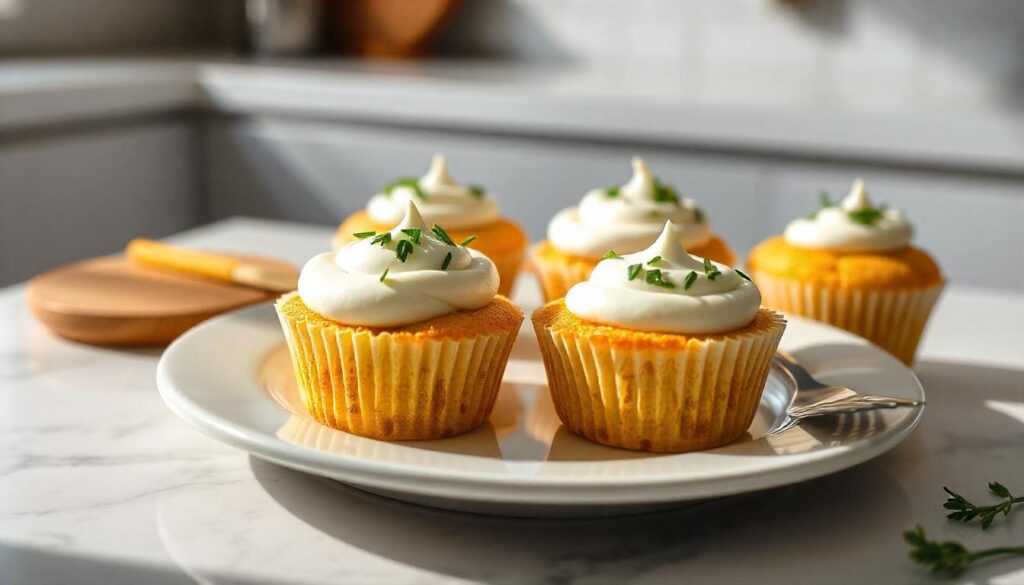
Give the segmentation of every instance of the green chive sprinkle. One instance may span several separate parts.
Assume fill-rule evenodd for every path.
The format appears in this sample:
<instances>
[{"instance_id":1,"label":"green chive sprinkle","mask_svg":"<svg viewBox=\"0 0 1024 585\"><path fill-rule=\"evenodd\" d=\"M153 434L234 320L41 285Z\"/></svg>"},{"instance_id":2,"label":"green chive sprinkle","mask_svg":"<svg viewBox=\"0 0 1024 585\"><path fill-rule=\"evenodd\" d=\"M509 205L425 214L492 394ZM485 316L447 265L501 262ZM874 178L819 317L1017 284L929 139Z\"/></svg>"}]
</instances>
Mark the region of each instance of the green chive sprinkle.
<instances>
[{"instance_id":1,"label":"green chive sprinkle","mask_svg":"<svg viewBox=\"0 0 1024 585\"><path fill-rule=\"evenodd\" d=\"M874 208L876 207L870 207L848 212L848 216L853 222L864 225L872 225L881 218L884 212L884 206Z\"/></svg>"},{"instance_id":2,"label":"green chive sprinkle","mask_svg":"<svg viewBox=\"0 0 1024 585\"><path fill-rule=\"evenodd\" d=\"M702 209L695 207L693 211L694 216L696 223L704 223L705 219L705 215Z\"/></svg>"},{"instance_id":3,"label":"green chive sprinkle","mask_svg":"<svg viewBox=\"0 0 1024 585\"><path fill-rule=\"evenodd\" d=\"M739 269L734 269L734 270L739 276L748 281L751 281L751 278Z\"/></svg>"},{"instance_id":4,"label":"green chive sprinkle","mask_svg":"<svg viewBox=\"0 0 1024 585\"><path fill-rule=\"evenodd\" d=\"M654 200L658 202L669 202L679 206L680 200L678 194L673 186L666 184L662 184L656 177L654 180Z\"/></svg>"},{"instance_id":5,"label":"green chive sprinkle","mask_svg":"<svg viewBox=\"0 0 1024 585\"><path fill-rule=\"evenodd\" d=\"M834 207L835 203L831 199L827 191L823 190L819 193L819 197L820 207L823 208Z\"/></svg>"},{"instance_id":6,"label":"green chive sprinkle","mask_svg":"<svg viewBox=\"0 0 1024 585\"><path fill-rule=\"evenodd\" d=\"M618 197L620 189L620 187L610 187L605 189L605 195L610 198Z\"/></svg>"},{"instance_id":7,"label":"green chive sprinkle","mask_svg":"<svg viewBox=\"0 0 1024 585\"><path fill-rule=\"evenodd\" d=\"M412 190L417 197L421 199L426 199L425 194L419 184L419 179L415 177L401 177L385 185L382 190L384 194L389 195L391 194L393 190L399 187L406 187Z\"/></svg>"},{"instance_id":8,"label":"green chive sprinkle","mask_svg":"<svg viewBox=\"0 0 1024 585\"><path fill-rule=\"evenodd\" d=\"M407 229L402 229L401 231L410 237L413 244L419 244L421 237L421 229L417 228L409 228Z\"/></svg>"},{"instance_id":9,"label":"green chive sprinkle","mask_svg":"<svg viewBox=\"0 0 1024 585\"><path fill-rule=\"evenodd\" d=\"M684 290L689 290L696 281L698 277L697 271L691 271L687 276L685 280Z\"/></svg>"},{"instance_id":10,"label":"green chive sprinkle","mask_svg":"<svg viewBox=\"0 0 1024 585\"><path fill-rule=\"evenodd\" d=\"M365 239L376 235L376 231L369 231L365 232L357 232L352 234L352 236L358 239Z\"/></svg>"},{"instance_id":11,"label":"green chive sprinkle","mask_svg":"<svg viewBox=\"0 0 1024 585\"><path fill-rule=\"evenodd\" d=\"M628 274L628 280L631 281L635 279L639 274L642 269L642 264L634 264L629 266L627 270Z\"/></svg>"},{"instance_id":12,"label":"green chive sprinkle","mask_svg":"<svg viewBox=\"0 0 1024 585\"><path fill-rule=\"evenodd\" d=\"M404 263L409 255L413 253L413 245L411 241L407 240L400 240L397 245L396 254L399 260Z\"/></svg>"},{"instance_id":13,"label":"green chive sprinkle","mask_svg":"<svg viewBox=\"0 0 1024 585\"><path fill-rule=\"evenodd\" d=\"M467 246L477 239L477 235L471 235L459 244L462 248Z\"/></svg>"},{"instance_id":14,"label":"green chive sprinkle","mask_svg":"<svg viewBox=\"0 0 1024 585\"><path fill-rule=\"evenodd\" d=\"M483 197L485 194L485 190L482 186L478 185L470 185L469 188L470 192L476 197Z\"/></svg>"},{"instance_id":15,"label":"green chive sprinkle","mask_svg":"<svg viewBox=\"0 0 1024 585\"><path fill-rule=\"evenodd\" d=\"M388 275L389 271L389 269L385 269L383 273L381 275L379 279L380 282L384 282Z\"/></svg>"},{"instance_id":16,"label":"green chive sprinkle","mask_svg":"<svg viewBox=\"0 0 1024 585\"><path fill-rule=\"evenodd\" d=\"M659 269L648 270L645 276L645 281L646 283L664 288L673 288L676 286L669 281L665 280L662 273Z\"/></svg>"},{"instance_id":17,"label":"green chive sprinkle","mask_svg":"<svg viewBox=\"0 0 1024 585\"><path fill-rule=\"evenodd\" d=\"M651 259L646 263L652 265L654 265L653 264L662 260L662 256L658 255L657 255Z\"/></svg>"},{"instance_id":18,"label":"green chive sprinkle","mask_svg":"<svg viewBox=\"0 0 1024 585\"><path fill-rule=\"evenodd\" d=\"M375 244L379 244L384 247L392 240L390 232L385 232L378 235L371 240L371 245Z\"/></svg>"},{"instance_id":19,"label":"green chive sprinkle","mask_svg":"<svg viewBox=\"0 0 1024 585\"><path fill-rule=\"evenodd\" d=\"M721 275L721 271L717 267L713 265L709 259L705 258L704 261L704 267L705 273L710 281L714 281L717 277Z\"/></svg>"},{"instance_id":20,"label":"green chive sprinkle","mask_svg":"<svg viewBox=\"0 0 1024 585\"><path fill-rule=\"evenodd\" d=\"M602 259L617 259L622 258L613 250L609 250L609 251L605 253Z\"/></svg>"},{"instance_id":21,"label":"green chive sprinkle","mask_svg":"<svg viewBox=\"0 0 1024 585\"><path fill-rule=\"evenodd\" d=\"M439 240L448 245L454 246L456 245L449 235L442 227L437 224L433 224L431 230Z\"/></svg>"},{"instance_id":22,"label":"green chive sprinkle","mask_svg":"<svg viewBox=\"0 0 1024 585\"><path fill-rule=\"evenodd\" d=\"M452 256L451 252L448 252L441 266L441 270L446 270L450 264L451 260L452 260Z\"/></svg>"}]
</instances>

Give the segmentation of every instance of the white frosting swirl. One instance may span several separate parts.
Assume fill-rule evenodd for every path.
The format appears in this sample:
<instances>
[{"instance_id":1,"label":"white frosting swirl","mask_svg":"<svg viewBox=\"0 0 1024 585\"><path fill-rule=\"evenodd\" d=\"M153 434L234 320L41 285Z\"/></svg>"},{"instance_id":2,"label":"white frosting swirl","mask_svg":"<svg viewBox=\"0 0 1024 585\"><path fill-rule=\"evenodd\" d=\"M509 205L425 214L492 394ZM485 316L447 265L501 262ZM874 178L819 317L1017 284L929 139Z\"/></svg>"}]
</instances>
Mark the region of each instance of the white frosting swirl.
<instances>
[{"instance_id":1,"label":"white frosting swirl","mask_svg":"<svg viewBox=\"0 0 1024 585\"><path fill-rule=\"evenodd\" d=\"M577 284L570 289L565 300L568 310L585 320L643 331L686 334L706 334L727 332L744 327L753 320L760 306L761 296L756 286L728 266L711 262L720 274L706 273L704 261L688 254L676 238L677 230L669 220L655 243L643 251L599 262L588 280ZM660 270L661 280L671 283L671 289L647 281L653 270ZM630 280L630 267L639 264L643 268ZM688 276L692 281L691 287L686 287Z\"/></svg>"},{"instance_id":2,"label":"white frosting swirl","mask_svg":"<svg viewBox=\"0 0 1024 585\"><path fill-rule=\"evenodd\" d=\"M475 194L473 188L459 184L451 177L444 156L436 154L427 173L416 181L420 192L408 185L398 185L385 192L374 195L367 204L367 213L375 224L392 225L402 220L408 201L415 201L426 221L431 224L435 223L454 229L470 228L496 222L500 216L497 204L494 198L485 193Z\"/></svg>"},{"instance_id":3,"label":"white frosting swirl","mask_svg":"<svg viewBox=\"0 0 1024 585\"><path fill-rule=\"evenodd\" d=\"M877 208L872 205L867 195L864 182L856 178L848 195L838 205L824 207L809 217L797 219L788 224L784 233L785 240L792 246L850 252L871 252L895 250L910 245L913 235L912 226L898 209L881 209L880 214L866 223L853 220L858 214L873 214Z\"/></svg>"},{"instance_id":4,"label":"white frosting swirl","mask_svg":"<svg viewBox=\"0 0 1024 585\"><path fill-rule=\"evenodd\" d=\"M607 189L594 189L583 197L578 207L568 208L557 213L549 224L547 238L556 249L566 253L589 258L598 258L611 249L623 254L640 251L658 236L666 219L676 224L678 239L683 246L692 247L706 243L714 233L693 199L685 198L678 201L657 199L658 189L654 175L642 159L635 157L632 161L633 175L629 182L619 188L616 196L610 196Z\"/></svg>"},{"instance_id":5,"label":"white frosting swirl","mask_svg":"<svg viewBox=\"0 0 1024 585\"><path fill-rule=\"evenodd\" d=\"M474 309L487 305L497 293L499 278L493 261L475 250L445 243L436 237L426 225L415 204L409 200L406 204L406 213L400 224L390 231L390 241L384 245L369 238L355 241L334 252L319 254L308 261L302 269L298 283L299 296L308 307L326 318L350 325L389 327L414 323L460 310ZM413 236L402 231L420 229L419 244L412 244L412 250L403 263L396 255L400 240L411 241ZM442 268L449 253L451 258L446 267Z\"/></svg>"}]
</instances>

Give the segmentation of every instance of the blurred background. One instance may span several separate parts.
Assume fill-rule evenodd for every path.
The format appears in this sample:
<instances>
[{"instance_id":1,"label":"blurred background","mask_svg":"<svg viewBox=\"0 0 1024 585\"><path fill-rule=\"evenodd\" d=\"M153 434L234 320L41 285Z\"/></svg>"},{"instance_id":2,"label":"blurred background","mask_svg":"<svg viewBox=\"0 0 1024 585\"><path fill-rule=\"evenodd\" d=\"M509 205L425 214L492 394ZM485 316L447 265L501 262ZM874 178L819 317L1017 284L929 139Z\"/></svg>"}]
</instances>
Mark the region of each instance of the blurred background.
<instances>
[{"instance_id":1,"label":"blurred background","mask_svg":"<svg viewBox=\"0 0 1024 585\"><path fill-rule=\"evenodd\" d=\"M905 210L917 228L917 243L934 253L955 284L1024 291L1024 1L1011 0L0 0L0 285L18 282L60 263L119 250L133 236L159 237L237 215L334 225L393 177L424 173L434 152L445 152L457 180L485 185L505 211L539 240L552 213L575 203L588 189L626 182L632 154L645 156L657 174L700 202L717 230L742 252L815 206L820 189L842 196L854 177L862 176L874 198Z\"/></svg>"}]
</instances>

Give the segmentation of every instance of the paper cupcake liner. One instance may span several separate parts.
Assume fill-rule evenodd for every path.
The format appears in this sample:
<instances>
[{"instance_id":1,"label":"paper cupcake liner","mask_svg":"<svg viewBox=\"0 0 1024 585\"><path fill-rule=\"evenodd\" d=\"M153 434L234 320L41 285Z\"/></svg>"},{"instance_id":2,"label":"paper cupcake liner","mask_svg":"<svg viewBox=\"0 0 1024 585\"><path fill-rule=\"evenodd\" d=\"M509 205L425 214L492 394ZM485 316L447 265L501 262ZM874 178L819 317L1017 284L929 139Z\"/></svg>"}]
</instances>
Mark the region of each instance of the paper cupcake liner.
<instances>
[{"instance_id":1,"label":"paper cupcake liner","mask_svg":"<svg viewBox=\"0 0 1024 585\"><path fill-rule=\"evenodd\" d=\"M535 254L533 261L536 272L540 280L546 303L547 302L564 297L572 286L588 279L596 264L577 259L570 261L560 261L556 259L543 257Z\"/></svg>"},{"instance_id":2,"label":"paper cupcake liner","mask_svg":"<svg viewBox=\"0 0 1024 585\"><path fill-rule=\"evenodd\" d=\"M833 325L861 336L881 347L908 365L912 364L922 334L931 312L943 288L942 284L924 288L896 290L862 290L832 289L819 285L776 276L762 271L752 271L751 275L762 293L764 305L785 313L807 317Z\"/></svg>"},{"instance_id":3,"label":"paper cupcake liner","mask_svg":"<svg viewBox=\"0 0 1024 585\"><path fill-rule=\"evenodd\" d=\"M408 339L386 332L375 333L341 326L329 327L292 319L279 310L279 315L285 334L302 399L311 416L322 424L361 436L391 440L430 439L446 437L472 430L486 421L494 405L504 370L518 329L463 339Z\"/></svg>"},{"instance_id":4,"label":"paper cupcake liner","mask_svg":"<svg viewBox=\"0 0 1024 585\"><path fill-rule=\"evenodd\" d=\"M706 449L727 444L741 437L749 427L756 413L773 357L785 327L784 321L778 317L769 329L739 333L734 337L694 340L681 349L662 349L627 343L612 344L598 335L593 337L573 331L556 331L535 323L555 409L560 419L570 430L595 442L627 449L660 452L680 452Z\"/></svg>"}]
</instances>

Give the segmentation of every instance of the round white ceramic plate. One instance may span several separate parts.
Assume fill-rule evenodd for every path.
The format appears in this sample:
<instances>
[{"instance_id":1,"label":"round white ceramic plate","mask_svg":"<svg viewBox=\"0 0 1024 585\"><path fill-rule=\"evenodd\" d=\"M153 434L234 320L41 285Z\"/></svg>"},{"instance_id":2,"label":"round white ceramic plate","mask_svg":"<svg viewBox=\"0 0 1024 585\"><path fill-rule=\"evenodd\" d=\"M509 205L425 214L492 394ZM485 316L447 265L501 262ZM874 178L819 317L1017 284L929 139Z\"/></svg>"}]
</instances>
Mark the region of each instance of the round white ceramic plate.
<instances>
[{"instance_id":1,"label":"round white ceramic plate","mask_svg":"<svg viewBox=\"0 0 1024 585\"><path fill-rule=\"evenodd\" d=\"M600 446L572 434L560 424L549 399L535 336L527 320L514 348L494 414L484 427L460 436L435 441L387 442L358 437L317 424L305 413L297 394L283 335L272 305L262 304L212 319L187 332L168 348L159 362L157 380L161 395L171 410L200 431L263 459L399 499L436 506L476 512L521 515L577 515L617 513L768 488L813 478L853 466L887 451L907 436L921 418L922 408L904 408L824 418L779 431L794 388L782 372L771 371L757 415L746 437L733 444L704 452L669 455L633 452ZM824 382L845 384L866 393L923 400L923 390L912 372L891 356L862 339L832 327L804 319L790 318L781 346Z\"/></svg>"}]
</instances>

